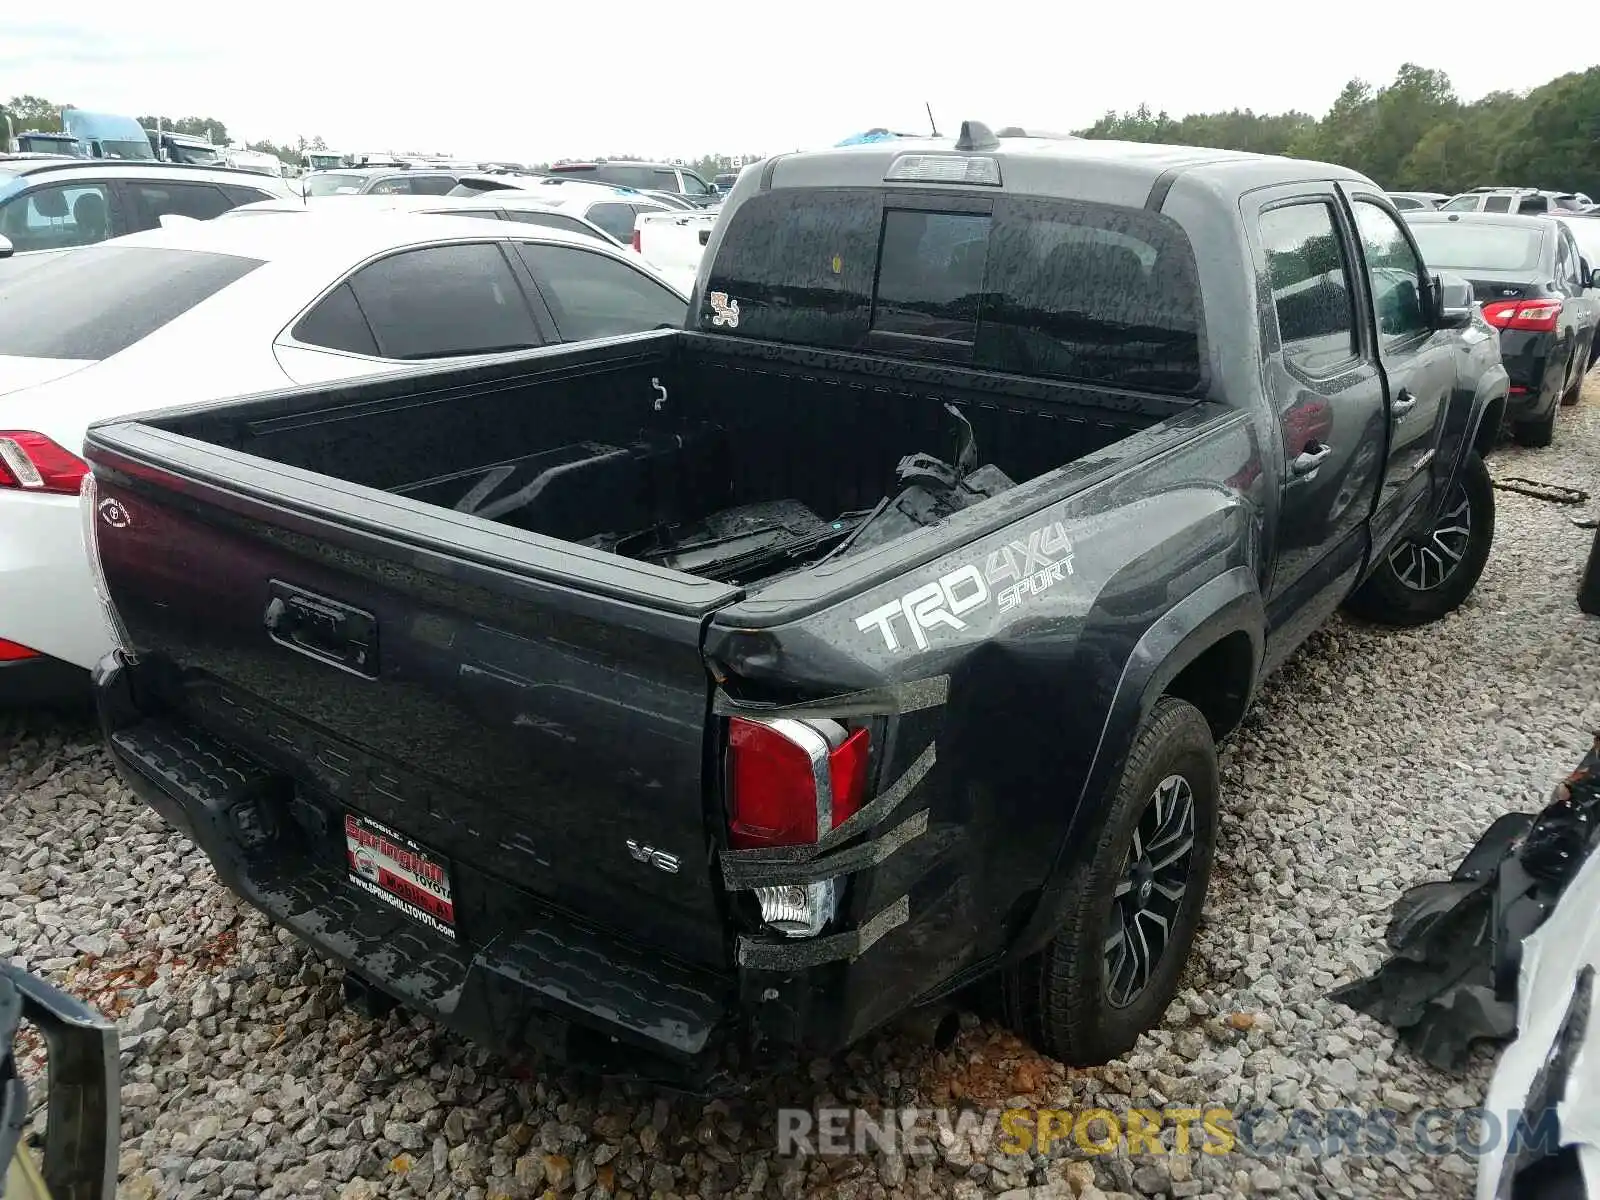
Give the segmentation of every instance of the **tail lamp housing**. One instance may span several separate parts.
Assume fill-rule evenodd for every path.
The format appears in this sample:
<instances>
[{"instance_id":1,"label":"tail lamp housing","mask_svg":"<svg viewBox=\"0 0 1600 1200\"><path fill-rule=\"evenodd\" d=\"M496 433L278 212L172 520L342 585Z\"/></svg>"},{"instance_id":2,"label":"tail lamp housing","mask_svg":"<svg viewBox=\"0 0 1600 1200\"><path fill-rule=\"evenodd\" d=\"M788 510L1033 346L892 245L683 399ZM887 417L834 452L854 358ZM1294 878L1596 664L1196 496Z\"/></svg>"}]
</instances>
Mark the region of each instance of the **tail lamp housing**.
<instances>
[{"instance_id":1,"label":"tail lamp housing","mask_svg":"<svg viewBox=\"0 0 1600 1200\"><path fill-rule=\"evenodd\" d=\"M136 662L137 658L126 630L114 606L102 562L98 543L99 533L97 487L94 475L90 472L82 481L80 495L80 517L82 524L82 536L94 591L114 645L128 663Z\"/></svg>"},{"instance_id":2,"label":"tail lamp housing","mask_svg":"<svg viewBox=\"0 0 1600 1200\"><path fill-rule=\"evenodd\" d=\"M730 845L737 850L811 845L849 819L865 803L871 739L866 728L851 730L831 719L733 718L729 722L726 773ZM816 936L836 914L838 896L837 879L804 885L755 888L764 924L791 937Z\"/></svg>"},{"instance_id":3,"label":"tail lamp housing","mask_svg":"<svg viewBox=\"0 0 1600 1200\"><path fill-rule=\"evenodd\" d=\"M77 495L89 468L85 462L44 435L33 431L0 430L0 488L59 495Z\"/></svg>"},{"instance_id":4,"label":"tail lamp housing","mask_svg":"<svg viewBox=\"0 0 1600 1200\"><path fill-rule=\"evenodd\" d=\"M1488 323L1497 328L1541 332L1554 332L1558 327L1563 303L1558 297L1500 301L1484 305L1483 316Z\"/></svg>"}]
</instances>

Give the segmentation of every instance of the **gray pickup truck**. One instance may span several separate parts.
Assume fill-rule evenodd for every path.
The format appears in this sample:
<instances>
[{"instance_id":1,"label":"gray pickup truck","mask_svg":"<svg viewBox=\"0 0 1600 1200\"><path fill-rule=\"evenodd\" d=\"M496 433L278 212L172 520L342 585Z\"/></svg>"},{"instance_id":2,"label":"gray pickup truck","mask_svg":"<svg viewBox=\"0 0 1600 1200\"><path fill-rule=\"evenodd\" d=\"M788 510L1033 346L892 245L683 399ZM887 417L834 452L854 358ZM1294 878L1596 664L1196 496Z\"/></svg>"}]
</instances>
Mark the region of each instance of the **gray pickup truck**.
<instances>
[{"instance_id":1,"label":"gray pickup truck","mask_svg":"<svg viewBox=\"0 0 1600 1200\"><path fill-rule=\"evenodd\" d=\"M959 137L777 156L742 174L708 243L686 328L117 420L90 429L89 545L120 647L95 672L106 738L127 783L206 851L226 884L346 968L351 994L376 1005L400 1000L482 1040L645 1072L697 1072L732 1047L757 1055L830 1050L987 977L1000 979L1012 1020L1043 1049L1075 1064L1122 1054L1170 1003L1203 906L1221 803L1215 744L1239 723L1261 680L1339 606L1400 625L1440 618L1468 597L1490 552L1495 512L1483 455L1496 435L1508 391L1495 340L1463 281L1431 275L1390 203L1369 179L1330 165L1182 147L998 137L970 122ZM581 302L560 280L527 275L552 307Z\"/></svg>"}]
</instances>

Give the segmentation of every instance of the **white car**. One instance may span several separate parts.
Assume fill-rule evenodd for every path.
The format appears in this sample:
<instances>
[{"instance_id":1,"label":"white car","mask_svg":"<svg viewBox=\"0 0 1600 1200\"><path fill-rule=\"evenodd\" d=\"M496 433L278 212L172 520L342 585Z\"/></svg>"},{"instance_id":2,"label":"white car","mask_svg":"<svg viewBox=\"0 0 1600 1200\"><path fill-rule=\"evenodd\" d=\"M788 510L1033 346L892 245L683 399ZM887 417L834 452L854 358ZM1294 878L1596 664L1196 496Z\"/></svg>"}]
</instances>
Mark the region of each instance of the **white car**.
<instances>
[{"instance_id":1,"label":"white car","mask_svg":"<svg viewBox=\"0 0 1600 1200\"><path fill-rule=\"evenodd\" d=\"M269 200L241 206L217 218L232 219L278 213L402 211L425 214L469 216L520 222L584 234L627 254L639 254L685 294L692 290L699 260L686 262L670 256L664 259L643 249L638 236L639 223L660 214L671 215L676 211L621 190L579 183L547 189L504 189L459 196L380 195L374 194ZM626 226L632 234L619 236Z\"/></svg>"},{"instance_id":2,"label":"white car","mask_svg":"<svg viewBox=\"0 0 1600 1200\"><path fill-rule=\"evenodd\" d=\"M1591 852L1542 925L1523 941L1517 1003L1518 1038L1504 1050L1490 1084L1484 1108L1492 1116L1499 1133L1480 1156L1476 1200L1504 1200L1521 1195L1550 1200L1600 1197L1600 1009L1596 1009L1596 976L1600 969L1600 852Z\"/></svg>"},{"instance_id":3,"label":"white car","mask_svg":"<svg viewBox=\"0 0 1600 1200\"><path fill-rule=\"evenodd\" d=\"M691 291L712 232L720 215L720 209L714 208L685 212L650 213L640 215L635 222L632 247L655 267L672 278L685 281L685 291Z\"/></svg>"},{"instance_id":4,"label":"white car","mask_svg":"<svg viewBox=\"0 0 1600 1200\"><path fill-rule=\"evenodd\" d=\"M79 524L77 495L86 467L79 457L86 427L95 420L156 408L383 373L424 362L521 353L533 347L684 325L687 297L639 259L580 235L539 227L449 216L332 212L297 218L187 222L86 247L0 281L0 334L0 698L35 698L82 686L82 673L110 648L111 640L92 589Z\"/></svg>"}]
</instances>

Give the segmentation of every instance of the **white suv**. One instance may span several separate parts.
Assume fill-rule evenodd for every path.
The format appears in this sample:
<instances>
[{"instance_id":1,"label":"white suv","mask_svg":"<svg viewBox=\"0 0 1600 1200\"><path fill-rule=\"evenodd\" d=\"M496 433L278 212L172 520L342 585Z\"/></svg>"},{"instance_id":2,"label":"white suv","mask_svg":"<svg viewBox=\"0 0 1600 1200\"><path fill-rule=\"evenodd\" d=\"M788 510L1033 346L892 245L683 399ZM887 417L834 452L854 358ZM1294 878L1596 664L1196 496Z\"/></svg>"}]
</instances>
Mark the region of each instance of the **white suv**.
<instances>
[{"instance_id":1,"label":"white suv","mask_svg":"<svg viewBox=\"0 0 1600 1200\"><path fill-rule=\"evenodd\" d=\"M1539 215L1551 213L1587 211L1590 206L1587 198L1575 193L1563 193L1533 189L1505 188L1480 188L1458 195L1438 206L1440 210L1454 212L1466 211Z\"/></svg>"},{"instance_id":2,"label":"white suv","mask_svg":"<svg viewBox=\"0 0 1600 1200\"><path fill-rule=\"evenodd\" d=\"M159 227L164 215L208 220L238 205L293 195L283 181L252 172L219 167L199 167L156 161L55 158L0 158L0 256L15 260L30 255L94 244L120 235ZM0 264L0 272L9 269L9 263Z\"/></svg>"}]
</instances>

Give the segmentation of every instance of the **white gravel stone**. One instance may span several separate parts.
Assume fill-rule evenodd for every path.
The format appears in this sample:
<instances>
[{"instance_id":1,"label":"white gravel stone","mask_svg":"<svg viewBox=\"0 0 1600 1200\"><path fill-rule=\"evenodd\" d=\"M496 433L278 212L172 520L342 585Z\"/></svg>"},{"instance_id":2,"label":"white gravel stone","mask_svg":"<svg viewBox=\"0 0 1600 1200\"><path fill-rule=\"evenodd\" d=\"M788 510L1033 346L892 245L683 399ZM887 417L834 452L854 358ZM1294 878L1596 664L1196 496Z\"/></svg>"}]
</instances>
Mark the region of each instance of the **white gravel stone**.
<instances>
[{"instance_id":1,"label":"white gravel stone","mask_svg":"<svg viewBox=\"0 0 1600 1200\"><path fill-rule=\"evenodd\" d=\"M376 1024L340 1007L340 972L227 894L200 853L130 797L114 777L89 720L0 713L0 957L39 972L118 1018L124 1044L122 1197L535 1197L548 1187L600 1198L619 1192L788 1199L823 1193L866 1200L921 1198L1296 1195L1468 1197L1473 1164L1404 1148L1388 1155L1170 1156L1166 1159L1011 1157L965 1133L935 1135L924 1157L788 1162L772 1154L780 1104L951 1105L932 1080L993 1065L999 1031L965 1014L957 1049L940 1056L902 1031L756 1087L749 1095L715 1106L509 1063L401 1011ZM1153 1105L1391 1108L1403 1114L1480 1103L1493 1058L1481 1053L1461 1080L1425 1068L1382 1025L1326 1001L1326 992L1381 962L1388 907L1405 886L1446 875L1494 816L1539 807L1600 725L1600 624L1577 611L1574 592L1593 534L1571 524L1578 511L1499 490L1497 543L1477 592L1460 612L1432 627L1398 633L1336 620L1281 670L1222 756L1226 802L1213 889L1196 952L1168 1018L1123 1061L1088 1073L1045 1067L1022 1096L1008 1086L975 1103L1124 1108ZM1600 491L1600 389L1592 403L1563 411L1551 450L1499 449L1491 470Z\"/></svg>"}]
</instances>

